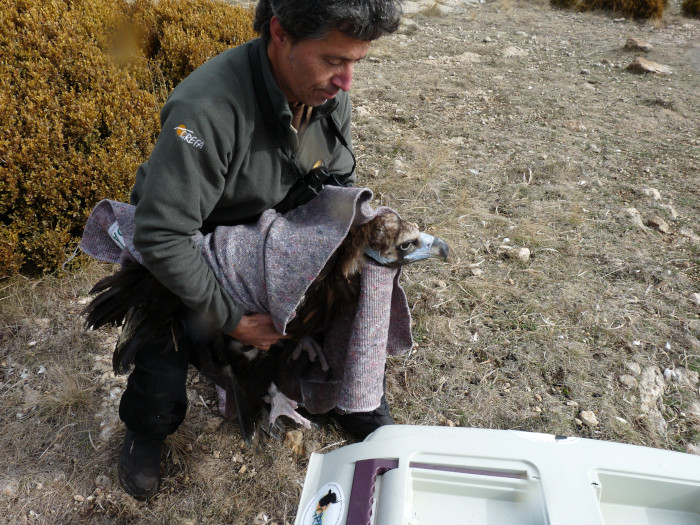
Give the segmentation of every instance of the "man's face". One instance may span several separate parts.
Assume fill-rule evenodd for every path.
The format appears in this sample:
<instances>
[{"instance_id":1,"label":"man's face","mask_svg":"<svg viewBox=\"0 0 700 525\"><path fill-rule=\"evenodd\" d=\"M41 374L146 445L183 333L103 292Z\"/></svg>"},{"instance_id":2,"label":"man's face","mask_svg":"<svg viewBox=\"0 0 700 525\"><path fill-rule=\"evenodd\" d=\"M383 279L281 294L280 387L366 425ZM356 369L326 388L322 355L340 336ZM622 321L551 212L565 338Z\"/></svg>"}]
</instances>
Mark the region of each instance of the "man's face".
<instances>
[{"instance_id":1,"label":"man's face","mask_svg":"<svg viewBox=\"0 0 700 525\"><path fill-rule=\"evenodd\" d=\"M278 84L290 103L300 102L308 106L318 106L333 98L339 90L348 91L351 86L355 62L364 58L369 50L370 42L351 38L338 31L334 30L321 40L294 40L286 34L286 38L276 39L274 33L270 45L276 49L270 49L269 55Z\"/></svg>"}]
</instances>

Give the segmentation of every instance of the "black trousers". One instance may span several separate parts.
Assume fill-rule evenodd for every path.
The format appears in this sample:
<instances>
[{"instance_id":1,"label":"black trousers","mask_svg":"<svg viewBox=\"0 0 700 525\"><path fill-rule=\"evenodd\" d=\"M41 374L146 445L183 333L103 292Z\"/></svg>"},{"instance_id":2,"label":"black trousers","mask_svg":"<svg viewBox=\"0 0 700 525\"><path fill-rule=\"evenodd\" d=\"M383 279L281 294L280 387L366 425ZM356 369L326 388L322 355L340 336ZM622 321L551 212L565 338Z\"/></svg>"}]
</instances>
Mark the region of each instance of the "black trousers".
<instances>
[{"instance_id":1,"label":"black trousers","mask_svg":"<svg viewBox=\"0 0 700 525\"><path fill-rule=\"evenodd\" d=\"M193 356L191 343L183 336L176 347L162 343L151 343L142 348L136 355L133 370L129 376L126 389L122 396L119 409L120 418L130 430L137 432L149 438L161 440L176 430L185 418L187 407L186 381L190 362ZM173 337L168 333L163 337Z\"/></svg>"}]
</instances>

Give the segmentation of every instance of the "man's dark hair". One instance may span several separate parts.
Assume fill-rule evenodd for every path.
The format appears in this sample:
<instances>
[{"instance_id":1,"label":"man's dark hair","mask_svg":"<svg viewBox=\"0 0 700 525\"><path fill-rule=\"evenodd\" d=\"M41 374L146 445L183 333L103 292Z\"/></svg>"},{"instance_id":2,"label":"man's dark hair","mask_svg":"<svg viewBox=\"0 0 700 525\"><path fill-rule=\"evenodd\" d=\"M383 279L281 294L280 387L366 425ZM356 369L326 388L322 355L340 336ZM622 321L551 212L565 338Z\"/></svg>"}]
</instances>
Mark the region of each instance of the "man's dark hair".
<instances>
[{"instance_id":1,"label":"man's dark hair","mask_svg":"<svg viewBox=\"0 0 700 525\"><path fill-rule=\"evenodd\" d=\"M269 23L273 15L277 17L282 27L296 39L322 39L332 30L337 30L352 38L367 41L374 40L386 34L393 33L399 26L402 10L402 0L259 0L255 14L254 29L266 39L270 37Z\"/></svg>"}]
</instances>

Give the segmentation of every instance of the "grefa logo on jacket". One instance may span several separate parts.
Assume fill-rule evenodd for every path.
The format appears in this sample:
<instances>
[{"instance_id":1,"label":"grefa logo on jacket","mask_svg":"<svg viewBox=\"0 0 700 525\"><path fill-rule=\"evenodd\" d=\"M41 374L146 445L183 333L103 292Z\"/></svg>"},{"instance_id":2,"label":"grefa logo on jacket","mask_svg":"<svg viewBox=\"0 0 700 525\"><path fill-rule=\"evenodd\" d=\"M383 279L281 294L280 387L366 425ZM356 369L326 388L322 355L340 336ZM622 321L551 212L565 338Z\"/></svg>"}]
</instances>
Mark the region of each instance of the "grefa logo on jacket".
<instances>
[{"instance_id":1,"label":"grefa logo on jacket","mask_svg":"<svg viewBox=\"0 0 700 525\"><path fill-rule=\"evenodd\" d=\"M203 149L204 145L204 141L196 136L193 131L189 129L183 124L181 124L174 129L179 138L185 142L191 145L197 149Z\"/></svg>"}]
</instances>

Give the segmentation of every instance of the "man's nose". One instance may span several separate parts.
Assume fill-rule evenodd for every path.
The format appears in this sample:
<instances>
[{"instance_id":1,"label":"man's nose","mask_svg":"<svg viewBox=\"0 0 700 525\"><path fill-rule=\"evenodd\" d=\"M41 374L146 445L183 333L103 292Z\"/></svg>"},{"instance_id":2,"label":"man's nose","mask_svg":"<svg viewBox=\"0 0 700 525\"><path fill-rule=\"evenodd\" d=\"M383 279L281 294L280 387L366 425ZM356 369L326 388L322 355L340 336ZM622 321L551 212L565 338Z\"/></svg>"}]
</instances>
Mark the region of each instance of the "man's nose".
<instances>
[{"instance_id":1,"label":"man's nose","mask_svg":"<svg viewBox=\"0 0 700 525\"><path fill-rule=\"evenodd\" d=\"M350 90L351 87L354 69L354 63L348 63L344 65L342 70L332 77L331 81L334 86L346 92Z\"/></svg>"}]
</instances>

